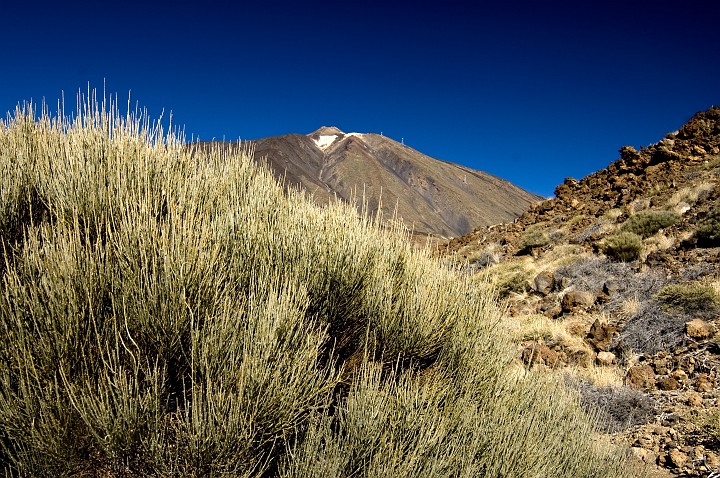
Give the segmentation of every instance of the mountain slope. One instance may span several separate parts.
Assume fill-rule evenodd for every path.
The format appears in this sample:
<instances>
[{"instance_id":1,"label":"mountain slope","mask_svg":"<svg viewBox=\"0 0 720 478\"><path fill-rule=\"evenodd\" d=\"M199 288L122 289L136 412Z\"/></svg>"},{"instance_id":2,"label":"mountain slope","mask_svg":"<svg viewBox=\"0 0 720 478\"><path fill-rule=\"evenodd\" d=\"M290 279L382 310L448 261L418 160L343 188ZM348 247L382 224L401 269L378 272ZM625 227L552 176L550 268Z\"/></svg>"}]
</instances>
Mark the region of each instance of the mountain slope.
<instances>
[{"instance_id":1,"label":"mountain slope","mask_svg":"<svg viewBox=\"0 0 720 478\"><path fill-rule=\"evenodd\" d=\"M569 178L555 190L556 197L537 204L511 224L479 228L470 234L449 242L446 250L458 261L469 263L471 272L484 267L508 302L506 321L517 331L518 359L528 367L572 375L585 404L599 406L605 414L606 431L614 441L633 447L633 454L645 462L684 476L717 476L720 471L720 250L720 107L694 115L680 130L645 148L622 147L617 161L579 181Z\"/></svg>"},{"instance_id":2,"label":"mountain slope","mask_svg":"<svg viewBox=\"0 0 720 478\"><path fill-rule=\"evenodd\" d=\"M323 204L336 197L361 207L364 194L368 212L374 213L380 208L386 217L392 217L395 210L400 218L417 233L447 236L457 236L468 233L474 228L513 220L541 198L497 177L452 163L437 160L384 136L375 134L345 133L334 127L323 127L308 135L291 134L260 139L251 142L255 149L255 157L269 165L276 177L283 178L287 186L298 186L312 194L318 203Z\"/></svg>"}]
</instances>

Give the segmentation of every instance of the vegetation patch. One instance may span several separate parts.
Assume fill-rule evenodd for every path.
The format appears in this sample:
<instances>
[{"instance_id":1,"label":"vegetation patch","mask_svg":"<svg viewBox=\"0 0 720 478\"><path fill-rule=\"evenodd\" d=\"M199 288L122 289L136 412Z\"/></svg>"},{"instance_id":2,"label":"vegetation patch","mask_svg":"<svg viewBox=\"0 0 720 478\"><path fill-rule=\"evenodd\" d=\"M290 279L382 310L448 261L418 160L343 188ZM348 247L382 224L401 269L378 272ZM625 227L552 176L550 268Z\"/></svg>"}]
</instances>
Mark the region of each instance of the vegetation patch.
<instances>
[{"instance_id":1,"label":"vegetation patch","mask_svg":"<svg viewBox=\"0 0 720 478\"><path fill-rule=\"evenodd\" d=\"M696 282L690 283L671 284L662 288L657 295L657 299L663 304L672 308L691 311L707 311L711 312L720 306L720 297L714 287Z\"/></svg>"},{"instance_id":2,"label":"vegetation patch","mask_svg":"<svg viewBox=\"0 0 720 478\"><path fill-rule=\"evenodd\" d=\"M520 250L520 253L525 253L530 251L531 249L546 246L552 242L549 232L544 224L535 224L528 227L520 238L518 246Z\"/></svg>"},{"instance_id":3,"label":"vegetation patch","mask_svg":"<svg viewBox=\"0 0 720 478\"><path fill-rule=\"evenodd\" d=\"M654 420L657 405L653 398L639 391L625 387L605 386L599 387L581 380L577 387L580 393L582 406L589 412L599 411L599 429L605 433L615 433L637 425L648 423Z\"/></svg>"},{"instance_id":4,"label":"vegetation patch","mask_svg":"<svg viewBox=\"0 0 720 478\"><path fill-rule=\"evenodd\" d=\"M603 247L603 252L608 256L623 262L631 262L639 258L643 247L641 236L633 232L627 231L622 231L606 238Z\"/></svg>"},{"instance_id":5,"label":"vegetation patch","mask_svg":"<svg viewBox=\"0 0 720 478\"><path fill-rule=\"evenodd\" d=\"M720 212L714 211L697 221L695 234L699 246L704 247L715 247L720 246Z\"/></svg>"},{"instance_id":6,"label":"vegetation patch","mask_svg":"<svg viewBox=\"0 0 720 478\"><path fill-rule=\"evenodd\" d=\"M662 229L671 226L677 222L680 217L676 212L663 210L643 210L631 216L624 222L620 228L621 232L630 232L645 238L650 236Z\"/></svg>"},{"instance_id":7,"label":"vegetation patch","mask_svg":"<svg viewBox=\"0 0 720 478\"><path fill-rule=\"evenodd\" d=\"M510 260L497 264L488 269L489 273L489 277L495 288L500 298L506 298L513 294L523 294L529 291L531 288L532 271L529 265L523 261L515 261Z\"/></svg>"}]
</instances>

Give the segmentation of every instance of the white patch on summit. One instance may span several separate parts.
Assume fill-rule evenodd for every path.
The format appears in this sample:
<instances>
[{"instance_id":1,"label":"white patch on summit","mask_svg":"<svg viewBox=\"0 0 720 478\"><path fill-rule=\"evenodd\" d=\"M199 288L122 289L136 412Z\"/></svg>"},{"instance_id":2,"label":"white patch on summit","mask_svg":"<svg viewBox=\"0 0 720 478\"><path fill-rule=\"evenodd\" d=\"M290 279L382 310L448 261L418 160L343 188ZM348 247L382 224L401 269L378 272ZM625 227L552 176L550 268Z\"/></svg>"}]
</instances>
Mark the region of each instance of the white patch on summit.
<instances>
[{"instance_id":1,"label":"white patch on summit","mask_svg":"<svg viewBox=\"0 0 720 478\"><path fill-rule=\"evenodd\" d=\"M362 137L365 135L362 133L353 132L351 133L347 133L346 136L351 136Z\"/></svg>"},{"instance_id":2,"label":"white patch on summit","mask_svg":"<svg viewBox=\"0 0 720 478\"><path fill-rule=\"evenodd\" d=\"M323 150L327 149L337 138L337 135L321 135L318 139L314 140L318 147Z\"/></svg>"}]
</instances>

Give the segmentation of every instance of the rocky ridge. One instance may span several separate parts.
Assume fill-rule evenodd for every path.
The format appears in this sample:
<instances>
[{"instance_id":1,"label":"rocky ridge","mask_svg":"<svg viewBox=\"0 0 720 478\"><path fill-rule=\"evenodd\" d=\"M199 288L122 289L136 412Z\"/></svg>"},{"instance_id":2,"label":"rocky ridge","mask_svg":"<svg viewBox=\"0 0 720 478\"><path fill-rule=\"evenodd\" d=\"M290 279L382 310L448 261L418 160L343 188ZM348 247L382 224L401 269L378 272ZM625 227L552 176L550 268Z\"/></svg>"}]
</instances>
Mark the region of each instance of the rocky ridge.
<instances>
[{"instance_id":1,"label":"rocky ridge","mask_svg":"<svg viewBox=\"0 0 720 478\"><path fill-rule=\"evenodd\" d=\"M471 273L486 270L509 305L506 320L517 333L518 359L524 366L547 369L551 373L562 373L578 390L585 405L602 409L604 432L654 469L659 477L663 471L682 476L720 476L720 107L694 115L679 131L668 134L660 142L639 150L627 146L620 149L620 157L606 168L579 180L569 178L555 189L555 197L537 204L510 224L479 228L467 235L450 241L443 250Z\"/></svg>"}]
</instances>

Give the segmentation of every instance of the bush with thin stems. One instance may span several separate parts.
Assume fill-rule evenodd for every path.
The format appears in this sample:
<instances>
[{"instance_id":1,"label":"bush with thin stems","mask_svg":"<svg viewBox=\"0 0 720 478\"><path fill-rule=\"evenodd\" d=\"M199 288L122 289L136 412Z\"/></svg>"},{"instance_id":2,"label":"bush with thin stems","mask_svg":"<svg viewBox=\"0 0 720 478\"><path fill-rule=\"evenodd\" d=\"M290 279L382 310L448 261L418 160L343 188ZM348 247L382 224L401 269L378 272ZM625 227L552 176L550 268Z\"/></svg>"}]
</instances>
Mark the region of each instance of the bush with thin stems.
<instances>
[{"instance_id":1,"label":"bush with thin stems","mask_svg":"<svg viewBox=\"0 0 720 478\"><path fill-rule=\"evenodd\" d=\"M644 238L650 237L660 230L671 226L679 220L680 216L676 212L667 210L643 210L631 216L624 222L620 228L621 231L636 234Z\"/></svg>"},{"instance_id":2,"label":"bush with thin stems","mask_svg":"<svg viewBox=\"0 0 720 478\"><path fill-rule=\"evenodd\" d=\"M16 110L0 127L2 269L0 303L0 465L8 476L533 476L627 476L631 473L620 451L594 443L592 421L579 407L577 397L551 380L528 374L524 380L509 378L513 352L489 287L445 267L425 252L413 250L403 230L386 231L378 218L358 217L354 209L339 203L320 209L296 190L285 194L266 169L257 167L245 148L194 147L139 114L120 115L115 102L91 98L79 101L75 119L38 114L30 105Z\"/></svg>"},{"instance_id":3,"label":"bush with thin stems","mask_svg":"<svg viewBox=\"0 0 720 478\"><path fill-rule=\"evenodd\" d=\"M638 235L632 232L622 231L608 237L605 241L603 247L603 252L608 256L619 260L623 262L631 262L639 258L643 247L642 238Z\"/></svg>"}]
</instances>

